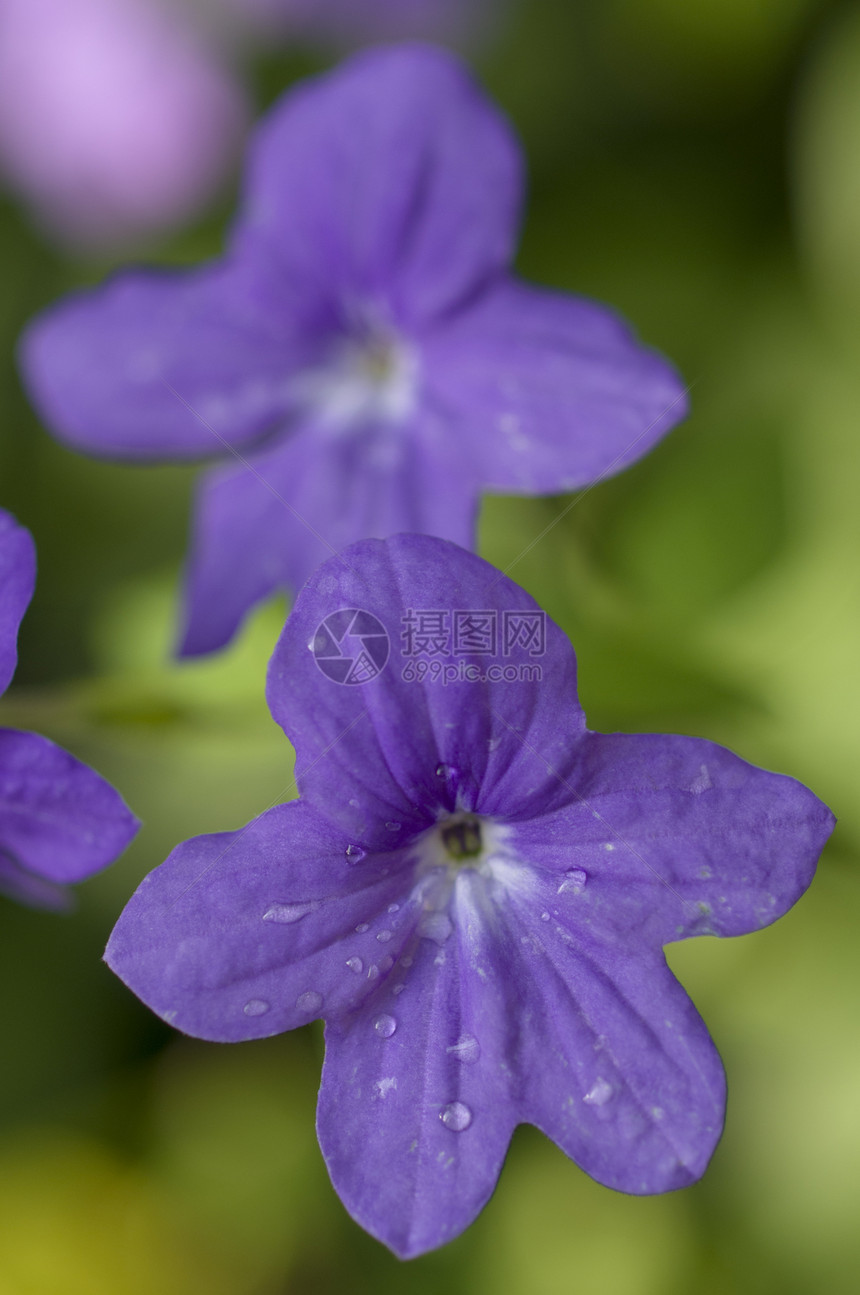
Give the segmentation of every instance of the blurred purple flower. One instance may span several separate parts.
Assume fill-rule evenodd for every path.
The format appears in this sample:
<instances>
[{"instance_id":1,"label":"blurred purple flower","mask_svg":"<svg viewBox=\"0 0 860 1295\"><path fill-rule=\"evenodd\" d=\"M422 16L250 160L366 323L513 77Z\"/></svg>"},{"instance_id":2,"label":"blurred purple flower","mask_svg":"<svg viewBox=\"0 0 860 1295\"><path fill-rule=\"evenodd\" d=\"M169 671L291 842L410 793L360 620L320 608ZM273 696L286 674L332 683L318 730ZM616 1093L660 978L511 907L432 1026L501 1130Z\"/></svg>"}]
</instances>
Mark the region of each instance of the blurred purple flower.
<instances>
[{"instance_id":1,"label":"blurred purple flower","mask_svg":"<svg viewBox=\"0 0 860 1295\"><path fill-rule=\"evenodd\" d=\"M318 1134L334 1185L354 1218L402 1257L413 1256L450 1240L469 1224L492 1193L514 1127L534 1123L599 1182L636 1195L689 1185L702 1174L722 1130L725 1093L723 1069L706 1027L666 965L662 945L691 935L739 935L766 926L786 911L808 886L834 818L798 781L755 768L713 742L687 737L590 733L577 699L575 658L569 642L525 592L473 554L429 536L360 542L324 564L300 594L270 664L268 705L295 747L301 799L269 810L241 831L188 840L142 884L117 923L106 953L110 965L147 1004L182 1031L215 1041L264 1037L325 1016L327 1049L318 1109ZM337 684L339 654L364 668L364 685ZM417 668L427 656L447 666L447 675Z\"/></svg>"},{"instance_id":2,"label":"blurred purple flower","mask_svg":"<svg viewBox=\"0 0 860 1295\"><path fill-rule=\"evenodd\" d=\"M351 42L410 37L455 38L465 36L489 10L500 10L507 0L221 0L222 4L244 17L260 21L267 27L295 37L307 35Z\"/></svg>"},{"instance_id":3,"label":"blurred purple flower","mask_svg":"<svg viewBox=\"0 0 860 1295\"><path fill-rule=\"evenodd\" d=\"M76 243L118 245L187 219L210 197L232 159L244 125L246 108L239 88L180 16L158 0L2 0L0 7L0 174L32 204L41 220L61 236Z\"/></svg>"},{"instance_id":4,"label":"blurred purple flower","mask_svg":"<svg viewBox=\"0 0 860 1295\"><path fill-rule=\"evenodd\" d=\"M552 494L593 482L641 457L686 412L680 379L664 360L639 345L614 313L590 301L525 285L510 275L523 187L520 152L507 123L478 90L455 57L427 45L369 51L289 94L262 125L251 149L244 205L225 259L190 273L129 272L51 308L31 325L23 341L22 368L33 400L49 426L72 445L97 454L152 460L220 455L223 462L205 475L199 495L188 584L187 653L206 652L227 643L250 606L277 587L298 587L322 559L356 539L413 530L445 536L471 548L481 490Z\"/></svg>"},{"instance_id":5,"label":"blurred purple flower","mask_svg":"<svg viewBox=\"0 0 860 1295\"><path fill-rule=\"evenodd\" d=\"M0 727L0 892L37 907L62 908L69 903L64 886L82 880L111 863L133 838L139 825L116 792L100 776L43 736ZM0 509L0 694L7 689L17 664L17 629L33 594L36 566L34 545L30 533Z\"/></svg>"}]
</instances>

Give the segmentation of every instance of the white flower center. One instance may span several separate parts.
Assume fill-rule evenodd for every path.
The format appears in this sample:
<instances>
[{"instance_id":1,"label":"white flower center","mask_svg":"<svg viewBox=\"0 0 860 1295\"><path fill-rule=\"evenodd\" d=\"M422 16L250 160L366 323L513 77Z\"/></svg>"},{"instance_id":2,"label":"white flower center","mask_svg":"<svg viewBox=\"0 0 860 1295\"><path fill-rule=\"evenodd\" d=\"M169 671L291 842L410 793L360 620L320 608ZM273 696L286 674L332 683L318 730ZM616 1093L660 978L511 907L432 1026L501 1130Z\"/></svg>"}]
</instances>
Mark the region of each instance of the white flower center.
<instances>
[{"instance_id":1,"label":"white flower center","mask_svg":"<svg viewBox=\"0 0 860 1295\"><path fill-rule=\"evenodd\" d=\"M337 429L348 429L369 422L395 423L403 421L411 412L416 402L418 362L414 348L392 332L379 328L365 330L363 336L340 340L324 364L299 376L291 386L298 400L326 424Z\"/></svg>"}]
</instances>

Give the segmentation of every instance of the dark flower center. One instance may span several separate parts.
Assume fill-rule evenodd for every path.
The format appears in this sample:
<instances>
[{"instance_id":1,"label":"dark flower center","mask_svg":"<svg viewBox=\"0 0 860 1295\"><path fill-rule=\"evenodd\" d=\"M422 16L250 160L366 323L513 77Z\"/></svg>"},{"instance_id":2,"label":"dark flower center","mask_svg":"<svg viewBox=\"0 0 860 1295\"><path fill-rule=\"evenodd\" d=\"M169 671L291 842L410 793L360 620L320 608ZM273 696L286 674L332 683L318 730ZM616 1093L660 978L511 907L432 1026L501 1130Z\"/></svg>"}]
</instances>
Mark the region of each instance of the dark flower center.
<instances>
[{"instance_id":1,"label":"dark flower center","mask_svg":"<svg viewBox=\"0 0 860 1295\"><path fill-rule=\"evenodd\" d=\"M449 821L441 827L441 836L444 847L451 860L460 860L476 858L482 853L483 847L482 833L480 820L470 815Z\"/></svg>"},{"instance_id":2,"label":"dark flower center","mask_svg":"<svg viewBox=\"0 0 860 1295\"><path fill-rule=\"evenodd\" d=\"M371 383L380 386L384 385L396 379L400 362L398 347L394 340L382 335L372 335L361 344L360 353L360 368Z\"/></svg>"}]
</instances>

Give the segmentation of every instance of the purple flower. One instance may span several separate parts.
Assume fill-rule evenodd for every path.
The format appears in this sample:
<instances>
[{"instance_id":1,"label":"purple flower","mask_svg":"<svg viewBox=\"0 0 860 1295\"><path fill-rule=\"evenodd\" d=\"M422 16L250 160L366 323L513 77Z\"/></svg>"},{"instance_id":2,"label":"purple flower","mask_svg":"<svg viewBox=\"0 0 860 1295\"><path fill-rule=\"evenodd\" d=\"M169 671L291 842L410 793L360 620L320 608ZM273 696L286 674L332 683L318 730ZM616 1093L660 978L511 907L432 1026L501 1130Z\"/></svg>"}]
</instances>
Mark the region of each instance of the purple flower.
<instances>
[{"instance_id":1,"label":"purple flower","mask_svg":"<svg viewBox=\"0 0 860 1295\"><path fill-rule=\"evenodd\" d=\"M126 242L188 218L210 195L229 165L246 118L242 93L180 16L154 0L2 0L0 7L0 169L36 209L41 219L66 240L87 244Z\"/></svg>"},{"instance_id":2,"label":"purple flower","mask_svg":"<svg viewBox=\"0 0 860 1295\"><path fill-rule=\"evenodd\" d=\"M644 1195L684 1186L702 1175L722 1129L725 1093L723 1067L705 1026L665 963L662 945L695 934L737 935L764 927L786 911L807 887L834 819L826 807L794 779L757 769L713 742L687 737L589 733L576 696L575 656L567 640L525 592L476 556L434 537L408 535L357 544L323 565L301 592L271 662L267 691L271 710L295 746L302 799L270 810L240 831L190 840L144 881L122 915L106 951L109 964L144 1001L180 1029L211 1040L236 1041L274 1034L325 1016L327 1046L317 1128L333 1183L356 1220L403 1257L417 1255L458 1235L490 1198L515 1125L534 1123L597 1180L622 1191Z\"/></svg>"},{"instance_id":3,"label":"purple flower","mask_svg":"<svg viewBox=\"0 0 860 1295\"><path fill-rule=\"evenodd\" d=\"M349 40L373 40L409 37L440 37L464 34L479 16L481 10L500 9L507 0L222 0L228 7L246 18L262 20L264 24L297 35L326 36Z\"/></svg>"},{"instance_id":4,"label":"purple flower","mask_svg":"<svg viewBox=\"0 0 860 1295\"><path fill-rule=\"evenodd\" d=\"M519 151L506 123L452 56L430 46L409 46L370 51L290 94L261 127L251 151L244 208L223 261L189 273L124 272L97 291L76 295L38 318L23 340L23 368L30 391L47 424L70 444L94 453L143 460L221 456L200 483L190 567L184 653L209 651L227 642L250 607L277 587L299 587L320 561L356 539L410 531L438 534L472 548L480 490L544 493L574 489L624 467L647 451L685 411L685 395L672 368L636 343L614 314L588 301L524 285L509 275L523 186Z\"/></svg>"},{"instance_id":5,"label":"purple flower","mask_svg":"<svg viewBox=\"0 0 860 1295\"><path fill-rule=\"evenodd\" d=\"M69 902L63 886L80 881L108 865L128 844L140 826L116 792L96 773L43 736L0 727L0 892L39 907L62 908ZM16 641L19 624L34 592L36 563L31 534L0 509L0 694L8 687L17 663Z\"/></svg>"}]
</instances>

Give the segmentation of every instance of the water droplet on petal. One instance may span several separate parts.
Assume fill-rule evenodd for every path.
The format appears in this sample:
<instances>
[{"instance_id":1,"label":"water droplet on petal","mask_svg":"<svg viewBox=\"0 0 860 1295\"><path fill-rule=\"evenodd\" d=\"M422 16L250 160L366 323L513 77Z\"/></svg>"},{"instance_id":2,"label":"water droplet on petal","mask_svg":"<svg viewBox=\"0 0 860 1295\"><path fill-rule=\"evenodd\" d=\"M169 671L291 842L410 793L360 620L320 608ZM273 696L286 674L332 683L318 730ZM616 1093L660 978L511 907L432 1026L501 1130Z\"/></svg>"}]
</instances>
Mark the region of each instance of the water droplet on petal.
<instances>
[{"instance_id":1,"label":"water droplet on petal","mask_svg":"<svg viewBox=\"0 0 860 1295\"><path fill-rule=\"evenodd\" d=\"M359 862L365 858L366 852L359 846L351 844L347 846L345 853L347 858L350 863L355 864Z\"/></svg>"},{"instance_id":2,"label":"water droplet on petal","mask_svg":"<svg viewBox=\"0 0 860 1295\"><path fill-rule=\"evenodd\" d=\"M244 1006L243 1011L246 1016L255 1017L263 1015L270 1010L270 1005L267 1001L258 999L251 999Z\"/></svg>"},{"instance_id":3,"label":"water droplet on petal","mask_svg":"<svg viewBox=\"0 0 860 1295\"><path fill-rule=\"evenodd\" d=\"M300 995L296 1002L297 1009L303 1012L309 1013L313 1013L319 1010L322 1005L323 1001L322 995L315 991L306 991Z\"/></svg>"},{"instance_id":4,"label":"water droplet on petal","mask_svg":"<svg viewBox=\"0 0 860 1295\"><path fill-rule=\"evenodd\" d=\"M291 924L297 922L320 907L319 902L313 901L300 904L273 904L263 915L263 921L281 924Z\"/></svg>"},{"instance_id":5,"label":"water droplet on petal","mask_svg":"<svg viewBox=\"0 0 860 1295\"><path fill-rule=\"evenodd\" d=\"M393 914L399 911L400 907L399 903L393 903L388 906L388 913Z\"/></svg>"},{"instance_id":6,"label":"water droplet on petal","mask_svg":"<svg viewBox=\"0 0 860 1295\"><path fill-rule=\"evenodd\" d=\"M350 806L356 808L360 808L360 804L358 800L354 798L350 798L349 803Z\"/></svg>"},{"instance_id":7,"label":"water droplet on petal","mask_svg":"<svg viewBox=\"0 0 860 1295\"><path fill-rule=\"evenodd\" d=\"M385 929L378 932L376 936L377 941L381 943L387 943L392 937L392 931Z\"/></svg>"},{"instance_id":8,"label":"water droplet on petal","mask_svg":"<svg viewBox=\"0 0 860 1295\"><path fill-rule=\"evenodd\" d=\"M378 978L380 973L379 967L375 964L371 964L368 969L367 978L369 980L374 980Z\"/></svg>"},{"instance_id":9,"label":"water droplet on petal","mask_svg":"<svg viewBox=\"0 0 860 1295\"><path fill-rule=\"evenodd\" d=\"M361 974L364 968L363 960L355 955L347 960L346 964L355 974Z\"/></svg>"},{"instance_id":10,"label":"water droplet on petal","mask_svg":"<svg viewBox=\"0 0 860 1295\"><path fill-rule=\"evenodd\" d=\"M404 956L401 960L401 964L404 968L408 968L412 966L414 959L410 956Z\"/></svg>"},{"instance_id":11,"label":"water droplet on petal","mask_svg":"<svg viewBox=\"0 0 860 1295\"><path fill-rule=\"evenodd\" d=\"M395 1033L397 1026L395 1019L391 1016L386 1014L382 1014L375 1019L373 1026L375 1033L379 1036L386 1039L391 1037Z\"/></svg>"},{"instance_id":12,"label":"water droplet on petal","mask_svg":"<svg viewBox=\"0 0 860 1295\"><path fill-rule=\"evenodd\" d=\"M380 961L379 965L381 972L388 972L394 964L394 960L392 956L386 954Z\"/></svg>"},{"instance_id":13,"label":"water droplet on petal","mask_svg":"<svg viewBox=\"0 0 860 1295\"><path fill-rule=\"evenodd\" d=\"M453 780L457 775L457 768L443 763L440 763L436 768L435 773L438 778L446 780Z\"/></svg>"},{"instance_id":14,"label":"water droplet on petal","mask_svg":"<svg viewBox=\"0 0 860 1295\"><path fill-rule=\"evenodd\" d=\"M392 993L396 996L403 992L406 987L402 982L398 984L394 985Z\"/></svg>"},{"instance_id":15,"label":"water droplet on petal","mask_svg":"<svg viewBox=\"0 0 860 1295\"><path fill-rule=\"evenodd\" d=\"M398 832L401 828L401 823L396 821L387 821L385 825L387 830L391 832Z\"/></svg>"},{"instance_id":16,"label":"water droplet on petal","mask_svg":"<svg viewBox=\"0 0 860 1295\"><path fill-rule=\"evenodd\" d=\"M362 934L367 932L369 929L369 924L365 922L358 924L355 928L356 933Z\"/></svg>"},{"instance_id":17,"label":"water droplet on petal","mask_svg":"<svg viewBox=\"0 0 860 1295\"><path fill-rule=\"evenodd\" d=\"M470 1108L462 1102L454 1101L444 1106L440 1113L440 1119L445 1126L452 1131L457 1132L466 1130L471 1124L473 1117Z\"/></svg>"},{"instance_id":18,"label":"water droplet on petal","mask_svg":"<svg viewBox=\"0 0 860 1295\"><path fill-rule=\"evenodd\" d=\"M542 921L546 922L550 921L550 913L547 911L543 911L540 916Z\"/></svg>"},{"instance_id":19,"label":"water droplet on petal","mask_svg":"<svg viewBox=\"0 0 860 1295\"><path fill-rule=\"evenodd\" d=\"M453 1055L460 1061L467 1064L472 1064L480 1058L480 1046L476 1037L466 1033L458 1039L456 1043L447 1047L446 1052Z\"/></svg>"},{"instance_id":20,"label":"water droplet on petal","mask_svg":"<svg viewBox=\"0 0 860 1295\"><path fill-rule=\"evenodd\" d=\"M587 881L587 873L581 869L574 869L567 872L558 887L557 894L570 893L581 893L585 888Z\"/></svg>"},{"instance_id":21,"label":"water droplet on petal","mask_svg":"<svg viewBox=\"0 0 860 1295\"><path fill-rule=\"evenodd\" d=\"M584 1096L583 1101L588 1104L599 1106L604 1105L612 1095L613 1090L611 1085L602 1077L598 1077L596 1081L588 1093Z\"/></svg>"},{"instance_id":22,"label":"water droplet on petal","mask_svg":"<svg viewBox=\"0 0 860 1295\"><path fill-rule=\"evenodd\" d=\"M434 941L440 945L446 942L454 929L448 916L443 913L435 912L427 914L420 920L417 930L419 936Z\"/></svg>"}]
</instances>

